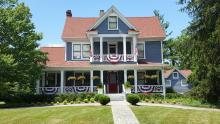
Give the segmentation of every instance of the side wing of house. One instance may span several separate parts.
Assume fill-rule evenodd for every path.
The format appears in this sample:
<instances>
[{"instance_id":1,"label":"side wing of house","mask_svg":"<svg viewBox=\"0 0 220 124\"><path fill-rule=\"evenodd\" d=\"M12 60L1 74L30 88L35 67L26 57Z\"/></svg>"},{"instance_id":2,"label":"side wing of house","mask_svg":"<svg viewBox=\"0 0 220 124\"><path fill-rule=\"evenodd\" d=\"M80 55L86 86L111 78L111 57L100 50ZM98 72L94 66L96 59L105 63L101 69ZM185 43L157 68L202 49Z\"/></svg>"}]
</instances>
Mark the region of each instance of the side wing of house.
<instances>
[{"instance_id":1,"label":"side wing of house","mask_svg":"<svg viewBox=\"0 0 220 124\"><path fill-rule=\"evenodd\" d=\"M180 73L176 70L172 72L169 76L170 77L165 78L165 81L166 87L172 87L174 91L178 92L179 93L184 93L190 90L192 87L191 85L187 83L187 79Z\"/></svg>"}]
</instances>

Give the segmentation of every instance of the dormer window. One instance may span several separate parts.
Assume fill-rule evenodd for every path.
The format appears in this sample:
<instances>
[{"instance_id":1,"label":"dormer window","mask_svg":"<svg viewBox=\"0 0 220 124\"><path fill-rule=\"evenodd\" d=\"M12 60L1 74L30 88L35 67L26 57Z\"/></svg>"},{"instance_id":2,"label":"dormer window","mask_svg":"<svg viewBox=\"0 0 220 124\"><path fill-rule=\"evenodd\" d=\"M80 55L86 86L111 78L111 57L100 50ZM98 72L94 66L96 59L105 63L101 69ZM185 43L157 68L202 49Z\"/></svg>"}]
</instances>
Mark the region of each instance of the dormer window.
<instances>
[{"instance_id":1,"label":"dormer window","mask_svg":"<svg viewBox=\"0 0 220 124\"><path fill-rule=\"evenodd\" d=\"M178 79L179 77L179 73L177 72L173 72L173 79Z\"/></svg>"},{"instance_id":2,"label":"dormer window","mask_svg":"<svg viewBox=\"0 0 220 124\"><path fill-rule=\"evenodd\" d=\"M111 30L117 30L118 28L118 17L116 16L109 16L108 19L108 29Z\"/></svg>"}]
</instances>

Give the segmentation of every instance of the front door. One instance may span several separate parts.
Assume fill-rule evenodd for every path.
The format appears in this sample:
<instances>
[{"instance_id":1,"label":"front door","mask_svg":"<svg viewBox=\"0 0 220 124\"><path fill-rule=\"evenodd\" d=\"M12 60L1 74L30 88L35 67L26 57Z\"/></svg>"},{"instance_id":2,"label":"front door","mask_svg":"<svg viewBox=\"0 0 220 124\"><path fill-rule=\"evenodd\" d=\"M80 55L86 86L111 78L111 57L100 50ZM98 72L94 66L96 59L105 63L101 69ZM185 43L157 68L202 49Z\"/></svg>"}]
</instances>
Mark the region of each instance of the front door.
<instances>
[{"instance_id":1,"label":"front door","mask_svg":"<svg viewBox=\"0 0 220 124\"><path fill-rule=\"evenodd\" d=\"M118 89L117 78L117 73L115 72L110 72L109 75L109 86L108 84L109 88L108 86L109 93L118 93Z\"/></svg>"}]
</instances>

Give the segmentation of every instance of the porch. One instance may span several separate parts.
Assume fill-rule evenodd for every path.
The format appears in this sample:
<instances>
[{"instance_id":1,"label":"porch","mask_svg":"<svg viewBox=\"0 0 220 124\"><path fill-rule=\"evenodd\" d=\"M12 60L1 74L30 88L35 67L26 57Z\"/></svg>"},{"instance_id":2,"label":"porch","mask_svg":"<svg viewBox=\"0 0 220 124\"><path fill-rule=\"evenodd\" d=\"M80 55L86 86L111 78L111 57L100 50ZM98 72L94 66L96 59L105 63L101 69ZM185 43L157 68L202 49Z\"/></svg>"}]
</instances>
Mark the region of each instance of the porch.
<instances>
[{"instance_id":1,"label":"porch","mask_svg":"<svg viewBox=\"0 0 220 124\"><path fill-rule=\"evenodd\" d=\"M82 70L76 70L72 71L68 70L64 70L60 71L45 71L42 75L42 79L37 81L37 93L44 94L68 93L84 93L93 92L97 93L98 89L97 86L102 83L103 87L102 92L105 94L120 93L124 93L125 91L123 84L126 82L130 82L131 86L131 92L134 93L147 93L149 92L160 93L164 92L163 78L162 70Z\"/></svg>"}]
</instances>

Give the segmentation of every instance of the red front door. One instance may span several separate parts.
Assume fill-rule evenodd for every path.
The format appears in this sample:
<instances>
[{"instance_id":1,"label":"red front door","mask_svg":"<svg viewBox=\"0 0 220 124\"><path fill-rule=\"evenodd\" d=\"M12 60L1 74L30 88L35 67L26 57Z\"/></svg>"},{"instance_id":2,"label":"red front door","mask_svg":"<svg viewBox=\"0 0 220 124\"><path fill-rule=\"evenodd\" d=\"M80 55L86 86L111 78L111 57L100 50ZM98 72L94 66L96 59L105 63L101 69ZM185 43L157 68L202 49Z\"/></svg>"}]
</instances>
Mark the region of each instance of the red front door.
<instances>
[{"instance_id":1,"label":"red front door","mask_svg":"<svg viewBox=\"0 0 220 124\"><path fill-rule=\"evenodd\" d=\"M110 72L109 75L109 84L108 82L109 86L108 84L109 88L108 91L109 89L109 93L118 93L118 89L117 80L117 73L115 72Z\"/></svg>"}]
</instances>

